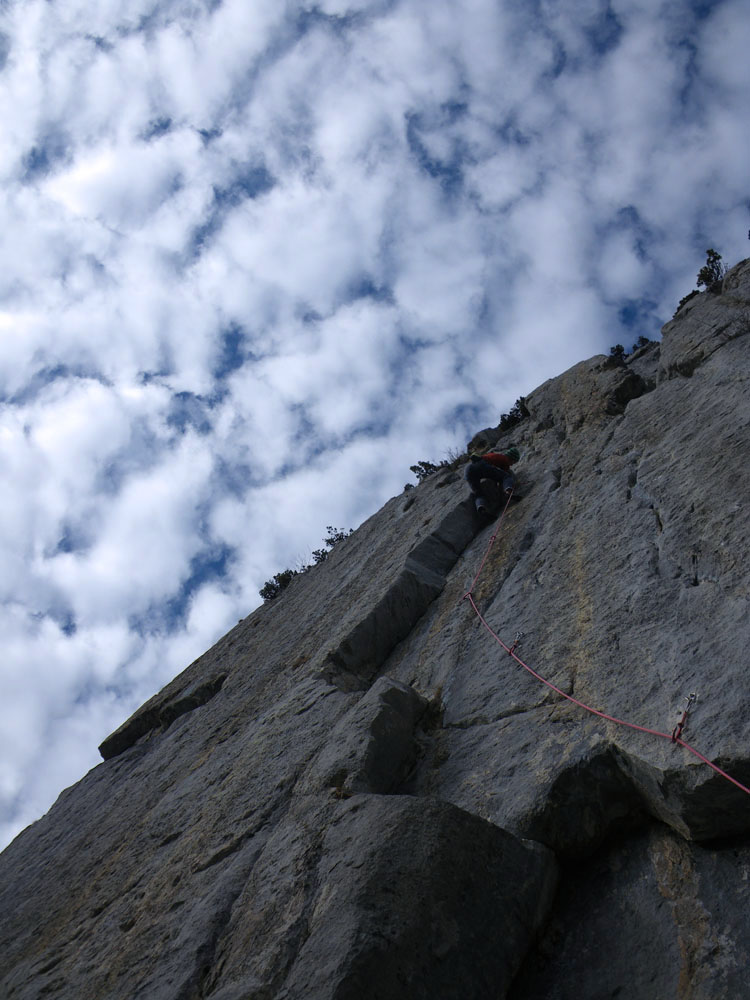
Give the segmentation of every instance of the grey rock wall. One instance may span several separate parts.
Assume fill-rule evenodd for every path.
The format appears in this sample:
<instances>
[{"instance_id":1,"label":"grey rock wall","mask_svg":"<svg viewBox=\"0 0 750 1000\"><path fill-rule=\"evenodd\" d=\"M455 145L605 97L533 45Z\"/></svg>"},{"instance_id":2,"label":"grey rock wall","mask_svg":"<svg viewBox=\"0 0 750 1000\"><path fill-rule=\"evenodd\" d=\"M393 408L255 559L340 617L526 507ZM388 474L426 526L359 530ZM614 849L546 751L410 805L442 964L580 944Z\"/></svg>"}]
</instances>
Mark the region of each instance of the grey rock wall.
<instances>
[{"instance_id":1,"label":"grey rock wall","mask_svg":"<svg viewBox=\"0 0 750 1000\"><path fill-rule=\"evenodd\" d=\"M651 827L627 839L618 839L583 863L568 866L561 880L553 916L537 946L531 950L508 996L513 1000L576 1000L580 997L698 998L705 1000L748 997L747 970L750 966L750 935L747 918L747 879L750 868L750 847L707 849L686 841L662 827Z\"/></svg>"},{"instance_id":2,"label":"grey rock wall","mask_svg":"<svg viewBox=\"0 0 750 1000\"><path fill-rule=\"evenodd\" d=\"M289 1000L299 997L454 997L699 998L748 996L750 799L680 745L604 721L561 698L512 660L480 624L465 596L495 536L472 594L485 620L508 646L523 632L517 652L529 666L574 698L640 726L671 733L686 695L699 693L682 736L744 784L750 785L748 506L750 261L728 273L720 293L692 297L663 330L663 342L643 348L621 366L602 356L585 361L536 389L526 400L530 416L507 434L488 428L476 438L521 447L520 501L492 526L477 521L460 469L442 468L415 489L393 499L273 602L252 613L103 742L101 763L0 855L0 995L9 999Z\"/></svg>"}]
</instances>

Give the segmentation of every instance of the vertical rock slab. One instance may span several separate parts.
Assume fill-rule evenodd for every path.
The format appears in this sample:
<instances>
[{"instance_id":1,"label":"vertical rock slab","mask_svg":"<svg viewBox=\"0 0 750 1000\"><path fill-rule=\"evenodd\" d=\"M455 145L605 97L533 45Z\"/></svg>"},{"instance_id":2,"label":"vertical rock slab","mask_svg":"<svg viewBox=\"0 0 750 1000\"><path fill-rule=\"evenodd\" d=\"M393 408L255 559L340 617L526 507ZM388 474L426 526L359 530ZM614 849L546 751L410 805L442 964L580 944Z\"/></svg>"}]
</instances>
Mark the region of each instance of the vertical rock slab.
<instances>
[{"instance_id":1,"label":"vertical rock slab","mask_svg":"<svg viewBox=\"0 0 750 1000\"><path fill-rule=\"evenodd\" d=\"M385 794L396 791L406 778L415 762L416 753L415 726L427 708L427 702L409 687L382 675L353 708L336 724L324 749L297 786L297 791L335 790L341 797L363 792Z\"/></svg>"},{"instance_id":2,"label":"vertical rock slab","mask_svg":"<svg viewBox=\"0 0 750 1000\"><path fill-rule=\"evenodd\" d=\"M334 805L315 851L287 859L296 880L282 878L270 867L263 886L256 871L251 890L236 903L227 950L220 955L221 975L209 994L212 1000L238 1000L249 997L273 997L277 1000L435 1000L479 1000L504 996L523 955L546 915L554 890L557 869L552 854L535 845L527 845L497 827L448 804L405 797L359 795ZM295 956L286 955L287 974L278 974L283 960L277 953L274 963L263 958L265 943L272 940L274 924L291 928L285 939L299 945Z\"/></svg>"}]
</instances>

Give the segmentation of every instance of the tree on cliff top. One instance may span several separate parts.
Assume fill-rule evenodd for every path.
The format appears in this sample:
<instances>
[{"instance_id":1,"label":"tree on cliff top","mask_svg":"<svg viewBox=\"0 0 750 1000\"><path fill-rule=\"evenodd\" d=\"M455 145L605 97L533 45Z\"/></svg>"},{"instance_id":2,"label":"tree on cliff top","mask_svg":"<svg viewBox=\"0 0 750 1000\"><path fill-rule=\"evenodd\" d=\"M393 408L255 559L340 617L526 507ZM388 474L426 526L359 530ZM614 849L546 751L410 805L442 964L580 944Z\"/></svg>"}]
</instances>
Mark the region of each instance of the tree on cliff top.
<instances>
[{"instance_id":1,"label":"tree on cliff top","mask_svg":"<svg viewBox=\"0 0 750 1000\"><path fill-rule=\"evenodd\" d=\"M705 286L707 290L712 291L723 278L727 270L726 266L722 261L721 255L711 247L706 251L707 257L706 263L700 270L697 277L697 287Z\"/></svg>"}]
</instances>

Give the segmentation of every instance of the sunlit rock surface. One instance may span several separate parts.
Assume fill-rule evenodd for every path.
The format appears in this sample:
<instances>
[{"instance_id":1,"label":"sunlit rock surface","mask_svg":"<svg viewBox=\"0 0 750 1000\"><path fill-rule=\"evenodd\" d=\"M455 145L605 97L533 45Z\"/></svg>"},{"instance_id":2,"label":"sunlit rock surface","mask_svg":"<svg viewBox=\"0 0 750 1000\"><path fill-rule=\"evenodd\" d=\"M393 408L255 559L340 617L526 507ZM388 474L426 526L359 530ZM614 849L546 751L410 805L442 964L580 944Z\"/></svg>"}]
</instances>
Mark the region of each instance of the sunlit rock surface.
<instances>
[{"instance_id":1,"label":"sunlit rock surface","mask_svg":"<svg viewBox=\"0 0 750 1000\"><path fill-rule=\"evenodd\" d=\"M664 328L662 343L644 347L621 364L602 356L580 363L527 397L528 417L509 431L483 430L474 441L519 446L519 503L509 507L499 526L477 521L459 466L442 468L413 490L395 498L272 602L252 613L103 742L100 764L0 856L0 995L11 1000L132 1000L291 1000L295 998L530 998L677 997L693 1000L745 995L750 955L750 798L682 746L587 714L523 670L481 625L465 596L496 533L472 594L487 623L527 664L563 691L608 714L669 735L690 692L699 695L682 733L686 741L745 785L750 785L749 588L750 261L731 269L720 293L692 297Z\"/></svg>"}]
</instances>

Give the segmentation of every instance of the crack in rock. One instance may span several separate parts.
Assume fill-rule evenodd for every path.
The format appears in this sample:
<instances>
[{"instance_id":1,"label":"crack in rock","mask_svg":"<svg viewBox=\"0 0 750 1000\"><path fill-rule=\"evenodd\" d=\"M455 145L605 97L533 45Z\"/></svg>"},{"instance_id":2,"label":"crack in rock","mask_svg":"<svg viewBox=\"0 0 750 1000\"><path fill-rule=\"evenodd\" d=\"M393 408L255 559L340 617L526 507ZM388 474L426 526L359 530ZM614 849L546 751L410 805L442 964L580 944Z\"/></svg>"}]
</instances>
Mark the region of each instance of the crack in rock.
<instances>
[{"instance_id":1,"label":"crack in rock","mask_svg":"<svg viewBox=\"0 0 750 1000\"><path fill-rule=\"evenodd\" d=\"M381 597L350 630L338 646L330 650L321 671L323 679L345 691L364 690L371 684L384 662L397 644L409 635L415 624L445 587L448 574L465 548L478 532L479 528L469 501L463 500L445 516L436 529L414 547L406 558L404 566Z\"/></svg>"}]
</instances>

